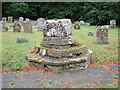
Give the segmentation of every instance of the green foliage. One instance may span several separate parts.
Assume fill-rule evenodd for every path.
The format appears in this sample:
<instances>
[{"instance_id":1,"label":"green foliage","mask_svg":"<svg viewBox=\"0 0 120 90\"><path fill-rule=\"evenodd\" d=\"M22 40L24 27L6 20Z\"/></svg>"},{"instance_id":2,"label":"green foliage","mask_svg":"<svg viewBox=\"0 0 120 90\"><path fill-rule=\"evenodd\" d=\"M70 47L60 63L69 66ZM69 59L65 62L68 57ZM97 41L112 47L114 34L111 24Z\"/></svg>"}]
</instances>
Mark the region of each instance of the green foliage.
<instances>
[{"instance_id":1,"label":"green foliage","mask_svg":"<svg viewBox=\"0 0 120 90\"><path fill-rule=\"evenodd\" d=\"M84 21L92 24L93 25L100 25L109 24L109 22L111 19L115 19L118 23L120 20L120 11L119 6L120 8L120 2L53 2L34 2L11 2L13 3L4 2L3 5L3 12L2 10L3 16L13 16L15 18L20 18L18 17L22 16L26 18L26 17L32 19L36 19L42 17L46 19L65 18L69 18L73 21L84 20ZM116 24L120 25L119 23Z\"/></svg>"}]
</instances>

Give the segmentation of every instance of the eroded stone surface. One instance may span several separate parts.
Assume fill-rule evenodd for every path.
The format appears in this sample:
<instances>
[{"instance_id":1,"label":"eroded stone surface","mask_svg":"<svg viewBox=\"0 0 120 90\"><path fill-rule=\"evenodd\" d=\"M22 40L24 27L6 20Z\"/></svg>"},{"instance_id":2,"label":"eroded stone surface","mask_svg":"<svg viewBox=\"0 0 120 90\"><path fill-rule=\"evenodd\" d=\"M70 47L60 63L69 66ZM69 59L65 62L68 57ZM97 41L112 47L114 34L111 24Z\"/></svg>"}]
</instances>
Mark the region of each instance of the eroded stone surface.
<instances>
[{"instance_id":1,"label":"eroded stone surface","mask_svg":"<svg viewBox=\"0 0 120 90\"><path fill-rule=\"evenodd\" d=\"M44 33L44 37L66 37L70 35L71 35L72 31L72 24L70 19L65 19L61 20L63 19L60 19L56 20L47 20L45 21L44 30L43 35Z\"/></svg>"}]
</instances>

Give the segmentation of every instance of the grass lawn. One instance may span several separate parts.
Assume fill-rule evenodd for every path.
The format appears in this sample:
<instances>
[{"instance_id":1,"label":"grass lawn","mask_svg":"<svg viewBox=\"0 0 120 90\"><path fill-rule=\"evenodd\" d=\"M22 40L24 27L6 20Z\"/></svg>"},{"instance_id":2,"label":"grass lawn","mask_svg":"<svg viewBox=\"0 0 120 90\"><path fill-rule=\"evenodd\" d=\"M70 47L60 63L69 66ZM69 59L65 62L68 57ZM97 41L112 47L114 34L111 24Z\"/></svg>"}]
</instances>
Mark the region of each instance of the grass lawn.
<instances>
[{"instance_id":1,"label":"grass lawn","mask_svg":"<svg viewBox=\"0 0 120 90\"><path fill-rule=\"evenodd\" d=\"M25 52L26 50L34 48L35 45L40 43L41 42L43 37L42 32L38 32L37 30L37 26L33 26L34 33L24 33L23 30L19 33L17 32L13 32L13 28L9 26L12 25L12 24L7 23L8 28L9 27L9 31L7 32L0 32L0 35L2 35L2 60L3 70L6 67L10 68L12 70L19 70L24 69L29 66L29 64L25 59ZM98 26L81 26L81 29L79 30L73 30L73 36L76 40L78 42L86 46L87 48L92 50L93 51L92 60L93 62L98 63L102 63L108 60L110 60L114 61L118 60L118 46L119 48L118 43L118 28L110 28L109 31L109 44L101 45L99 45L95 44L96 28L97 30ZM29 43L19 43L21 44L16 43L16 38L18 38L19 37L25 37L29 39ZM94 34L94 36L93 37L87 36L87 32L93 32Z\"/></svg>"}]
</instances>

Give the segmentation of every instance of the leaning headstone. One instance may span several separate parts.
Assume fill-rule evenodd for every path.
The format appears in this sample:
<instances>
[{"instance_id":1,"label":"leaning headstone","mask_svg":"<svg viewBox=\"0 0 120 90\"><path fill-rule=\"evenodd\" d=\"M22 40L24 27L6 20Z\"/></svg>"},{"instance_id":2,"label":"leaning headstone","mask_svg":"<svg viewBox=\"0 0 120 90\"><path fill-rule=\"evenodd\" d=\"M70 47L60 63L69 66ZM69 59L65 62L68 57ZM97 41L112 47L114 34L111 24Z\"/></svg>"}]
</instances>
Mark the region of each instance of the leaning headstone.
<instances>
[{"instance_id":1,"label":"leaning headstone","mask_svg":"<svg viewBox=\"0 0 120 90\"><path fill-rule=\"evenodd\" d=\"M23 21L22 25L23 25L24 32L28 33L32 33L33 32L32 27L32 25L30 21Z\"/></svg>"},{"instance_id":2,"label":"leaning headstone","mask_svg":"<svg viewBox=\"0 0 120 90\"><path fill-rule=\"evenodd\" d=\"M41 18L37 19L37 24L38 30L36 31L43 31L44 27L45 18L44 20L44 18Z\"/></svg>"},{"instance_id":3,"label":"leaning headstone","mask_svg":"<svg viewBox=\"0 0 120 90\"><path fill-rule=\"evenodd\" d=\"M23 17L19 17L19 22L22 23L24 19Z\"/></svg>"},{"instance_id":4,"label":"leaning headstone","mask_svg":"<svg viewBox=\"0 0 120 90\"><path fill-rule=\"evenodd\" d=\"M99 27L96 31L96 44L108 44L108 28L106 27L103 28L102 26L100 29Z\"/></svg>"},{"instance_id":5,"label":"leaning headstone","mask_svg":"<svg viewBox=\"0 0 120 90\"><path fill-rule=\"evenodd\" d=\"M80 22L80 25L85 25L85 23L82 19Z\"/></svg>"},{"instance_id":6,"label":"leaning headstone","mask_svg":"<svg viewBox=\"0 0 120 90\"><path fill-rule=\"evenodd\" d=\"M93 33L92 32L88 32L88 36L93 36Z\"/></svg>"},{"instance_id":7,"label":"leaning headstone","mask_svg":"<svg viewBox=\"0 0 120 90\"><path fill-rule=\"evenodd\" d=\"M11 23L13 22L13 17L8 17L8 22Z\"/></svg>"},{"instance_id":8,"label":"leaning headstone","mask_svg":"<svg viewBox=\"0 0 120 90\"><path fill-rule=\"evenodd\" d=\"M1 21L0 24L0 28L3 32L7 32L8 30L8 29L5 24L5 22Z\"/></svg>"},{"instance_id":9,"label":"leaning headstone","mask_svg":"<svg viewBox=\"0 0 120 90\"><path fill-rule=\"evenodd\" d=\"M17 38L17 43L27 43L28 41L28 39L26 38Z\"/></svg>"},{"instance_id":10,"label":"leaning headstone","mask_svg":"<svg viewBox=\"0 0 120 90\"><path fill-rule=\"evenodd\" d=\"M110 20L110 27L116 27L116 20Z\"/></svg>"},{"instance_id":11,"label":"leaning headstone","mask_svg":"<svg viewBox=\"0 0 120 90\"><path fill-rule=\"evenodd\" d=\"M21 32L21 24L19 22L15 22L13 26L13 32Z\"/></svg>"}]
</instances>

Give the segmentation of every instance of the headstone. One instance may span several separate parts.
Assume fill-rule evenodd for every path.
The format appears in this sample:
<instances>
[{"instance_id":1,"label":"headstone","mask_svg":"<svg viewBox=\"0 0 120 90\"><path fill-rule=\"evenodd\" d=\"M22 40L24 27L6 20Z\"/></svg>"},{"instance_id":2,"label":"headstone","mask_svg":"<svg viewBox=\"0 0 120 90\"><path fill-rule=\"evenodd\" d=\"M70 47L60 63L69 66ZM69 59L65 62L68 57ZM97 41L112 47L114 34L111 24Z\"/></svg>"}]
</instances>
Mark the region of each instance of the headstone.
<instances>
[{"instance_id":1,"label":"headstone","mask_svg":"<svg viewBox=\"0 0 120 90\"><path fill-rule=\"evenodd\" d=\"M88 32L88 36L93 36L93 33L92 32Z\"/></svg>"},{"instance_id":2,"label":"headstone","mask_svg":"<svg viewBox=\"0 0 120 90\"><path fill-rule=\"evenodd\" d=\"M110 27L116 27L116 20L110 20Z\"/></svg>"},{"instance_id":3,"label":"headstone","mask_svg":"<svg viewBox=\"0 0 120 90\"><path fill-rule=\"evenodd\" d=\"M28 41L28 39L26 38L17 38L17 43L27 43Z\"/></svg>"},{"instance_id":4,"label":"headstone","mask_svg":"<svg viewBox=\"0 0 120 90\"><path fill-rule=\"evenodd\" d=\"M25 21L27 21L27 22L31 20L28 18L26 18Z\"/></svg>"},{"instance_id":5,"label":"headstone","mask_svg":"<svg viewBox=\"0 0 120 90\"><path fill-rule=\"evenodd\" d=\"M80 25L85 25L85 23L82 19L80 22Z\"/></svg>"},{"instance_id":6,"label":"headstone","mask_svg":"<svg viewBox=\"0 0 120 90\"><path fill-rule=\"evenodd\" d=\"M2 21L6 23L6 19L8 18L4 17L3 16Z\"/></svg>"},{"instance_id":7,"label":"headstone","mask_svg":"<svg viewBox=\"0 0 120 90\"><path fill-rule=\"evenodd\" d=\"M13 32L21 32L21 24L18 22L14 22L13 28Z\"/></svg>"},{"instance_id":8,"label":"headstone","mask_svg":"<svg viewBox=\"0 0 120 90\"><path fill-rule=\"evenodd\" d=\"M11 23L13 22L13 17L8 17L8 22Z\"/></svg>"},{"instance_id":9,"label":"headstone","mask_svg":"<svg viewBox=\"0 0 120 90\"><path fill-rule=\"evenodd\" d=\"M24 20L24 18L23 17L19 17L19 21L21 24Z\"/></svg>"},{"instance_id":10,"label":"headstone","mask_svg":"<svg viewBox=\"0 0 120 90\"><path fill-rule=\"evenodd\" d=\"M73 25L74 29L80 29L80 23L81 22L77 21L75 22L74 23L74 27Z\"/></svg>"},{"instance_id":11,"label":"headstone","mask_svg":"<svg viewBox=\"0 0 120 90\"><path fill-rule=\"evenodd\" d=\"M90 26L90 23L86 23L84 24Z\"/></svg>"},{"instance_id":12,"label":"headstone","mask_svg":"<svg viewBox=\"0 0 120 90\"><path fill-rule=\"evenodd\" d=\"M103 28L102 26L100 29L99 27L96 31L96 44L108 44L108 28L106 27Z\"/></svg>"},{"instance_id":13,"label":"headstone","mask_svg":"<svg viewBox=\"0 0 120 90\"><path fill-rule=\"evenodd\" d=\"M38 30L36 31L43 31L44 27L45 18L44 20L44 18L41 18L37 19L37 24Z\"/></svg>"},{"instance_id":14,"label":"headstone","mask_svg":"<svg viewBox=\"0 0 120 90\"><path fill-rule=\"evenodd\" d=\"M22 25L23 25L24 32L28 33L32 33L33 32L32 27L32 25L30 21L23 21Z\"/></svg>"},{"instance_id":15,"label":"headstone","mask_svg":"<svg viewBox=\"0 0 120 90\"><path fill-rule=\"evenodd\" d=\"M3 32L7 32L8 30L8 29L5 24L5 22L1 21L0 24L0 28Z\"/></svg>"}]
</instances>

